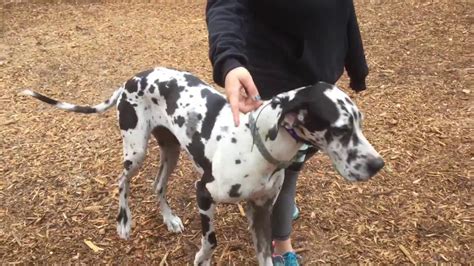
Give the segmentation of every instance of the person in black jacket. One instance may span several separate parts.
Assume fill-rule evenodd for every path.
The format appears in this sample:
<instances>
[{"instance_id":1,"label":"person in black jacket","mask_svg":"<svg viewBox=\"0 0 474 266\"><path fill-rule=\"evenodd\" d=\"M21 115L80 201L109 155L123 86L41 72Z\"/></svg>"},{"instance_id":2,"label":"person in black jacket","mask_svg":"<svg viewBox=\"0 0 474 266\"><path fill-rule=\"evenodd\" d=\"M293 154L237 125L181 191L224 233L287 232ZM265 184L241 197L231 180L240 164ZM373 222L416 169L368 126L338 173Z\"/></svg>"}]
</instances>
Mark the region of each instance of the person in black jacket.
<instances>
[{"instance_id":1,"label":"person in black jacket","mask_svg":"<svg viewBox=\"0 0 474 266\"><path fill-rule=\"evenodd\" d=\"M208 0L206 8L206 19L209 36L209 55L213 68L213 79L219 85L224 87L227 98L232 108L234 123L239 126L239 112L248 112L257 108L261 103L259 98L268 99L279 93L323 81L334 85L346 69L350 79L350 87L357 92L366 89L365 79L368 74L368 70L353 2L350 0ZM275 257L274 262L286 265L298 265L290 240L291 226L297 176L302 164L290 166L285 172L285 181L274 207L272 217L272 232L275 243L274 251L283 257Z\"/></svg>"}]
</instances>

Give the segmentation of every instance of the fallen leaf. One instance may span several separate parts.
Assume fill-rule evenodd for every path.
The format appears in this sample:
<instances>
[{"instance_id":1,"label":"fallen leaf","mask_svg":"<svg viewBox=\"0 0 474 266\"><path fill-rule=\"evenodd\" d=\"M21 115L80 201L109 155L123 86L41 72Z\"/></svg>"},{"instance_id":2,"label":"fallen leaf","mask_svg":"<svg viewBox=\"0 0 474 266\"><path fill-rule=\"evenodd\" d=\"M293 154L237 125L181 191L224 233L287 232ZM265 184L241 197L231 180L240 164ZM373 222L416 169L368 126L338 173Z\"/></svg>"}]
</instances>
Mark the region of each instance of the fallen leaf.
<instances>
[{"instance_id":1,"label":"fallen leaf","mask_svg":"<svg viewBox=\"0 0 474 266\"><path fill-rule=\"evenodd\" d=\"M97 246L91 241L87 240L84 240L84 243L96 253L100 251L103 251L104 249Z\"/></svg>"}]
</instances>

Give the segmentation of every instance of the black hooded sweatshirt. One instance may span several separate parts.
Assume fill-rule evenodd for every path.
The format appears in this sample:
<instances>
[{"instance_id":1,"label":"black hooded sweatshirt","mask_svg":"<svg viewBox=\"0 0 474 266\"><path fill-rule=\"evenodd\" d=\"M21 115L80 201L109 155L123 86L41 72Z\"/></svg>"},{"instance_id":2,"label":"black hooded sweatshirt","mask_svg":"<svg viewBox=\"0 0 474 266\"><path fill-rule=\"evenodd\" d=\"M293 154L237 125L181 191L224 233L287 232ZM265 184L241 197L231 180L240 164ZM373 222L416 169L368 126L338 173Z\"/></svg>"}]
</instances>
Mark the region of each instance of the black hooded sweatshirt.
<instances>
[{"instance_id":1,"label":"black hooded sweatshirt","mask_svg":"<svg viewBox=\"0 0 474 266\"><path fill-rule=\"evenodd\" d=\"M281 92L322 81L334 84L341 77L345 67L350 78L350 87L356 91L360 91L366 88L365 81L368 71L353 2L351 0L208 0L206 10L206 19L209 36L209 55L213 68L213 79L219 85L224 87L225 75L235 67L244 66L249 70L263 98L268 98Z\"/></svg>"}]
</instances>

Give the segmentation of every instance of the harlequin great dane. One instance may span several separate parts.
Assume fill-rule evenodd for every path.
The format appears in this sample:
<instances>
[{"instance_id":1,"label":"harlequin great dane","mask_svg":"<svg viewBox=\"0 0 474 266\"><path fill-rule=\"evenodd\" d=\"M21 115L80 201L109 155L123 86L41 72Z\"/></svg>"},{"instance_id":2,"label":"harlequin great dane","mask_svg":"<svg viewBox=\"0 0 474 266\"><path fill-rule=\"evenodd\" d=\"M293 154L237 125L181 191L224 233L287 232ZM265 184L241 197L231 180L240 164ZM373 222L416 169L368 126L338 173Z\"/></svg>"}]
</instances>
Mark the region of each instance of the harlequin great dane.
<instances>
[{"instance_id":1,"label":"harlequin great dane","mask_svg":"<svg viewBox=\"0 0 474 266\"><path fill-rule=\"evenodd\" d=\"M117 104L118 118L123 140L123 170L119 180L119 211L117 219L117 230L120 238L129 239L132 216L128 205L129 181L137 172L144 159L150 134L156 138L160 147L160 168L155 180L154 185L164 222L170 231L180 232L184 229L181 219L174 214L166 200L167 181L176 165L181 148L187 151L201 176L196 185L197 200L202 226L201 248L195 257L195 265L210 265L212 253L217 244L213 223L214 210L217 203L235 203L243 200L247 201L246 215L249 221L259 265L271 265L271 233L270 218L272 207L282 185L284 169L304 144L312 145L328 154L338 172L349 181L366 180L377 173L385 162L363 135L361 129L362 116L357 107L344 92L335 86L324 83L319 83L280 94L265 102L256 111L240 115L241 126L237 127L233 124L231 109L224 96L191 74L165 68L156 68L135 75L114 92L110 99L95 106L79 106L58 101L26 89L24 93L61 109L82 113L100 113Z\"/></svg>"}]
</instances>

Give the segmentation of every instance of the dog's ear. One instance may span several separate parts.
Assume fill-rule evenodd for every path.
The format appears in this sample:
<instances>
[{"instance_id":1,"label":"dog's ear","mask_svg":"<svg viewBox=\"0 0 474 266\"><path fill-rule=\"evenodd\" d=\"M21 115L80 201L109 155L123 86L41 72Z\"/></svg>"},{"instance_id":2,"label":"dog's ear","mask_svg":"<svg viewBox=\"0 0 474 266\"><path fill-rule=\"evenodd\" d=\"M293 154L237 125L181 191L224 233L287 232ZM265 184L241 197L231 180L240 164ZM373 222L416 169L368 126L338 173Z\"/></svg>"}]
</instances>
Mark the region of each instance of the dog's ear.
<instances>
[{"instance_id":1,"label":"dog's ear","mask_svg":"<svg viewBox=\"0 0 474 266\"><path fill-rule=\"evenodd\" d=\"M307 128L310 130L322 130L327 127L338 119L340 115L338 108L335 101L330 99L328 95L325 94L326 91L334 89L334 86L330 84L322 82L319 82L310 89L308 98L312 100L308 103L308 115L310 119L314 121L313 125L307 125L307 127L314 127L312 128Z\"/></svg>"},{"instance_id":2,"label":"dog's ear","mask_svg":"<svg viewBox=\"0 0 474 266\"><path fill-rule=\"evenodd\" d=\"M281 102L282 108L282 114L279 119L279 124L287 123L289 125L293 127L296 125L301 124L309 130L311 131L316 130L320 131L326 128L339 117L339 112L335 103L335 102L328 98L329 97L323 93L328 89L332 89L332 85L320 82L313 86L309 86L297 92L292 100L283 101Z\"/></svg>"},{"instance_id":3,"label":"dog's ear","mask_svg":"<svg viewBox=\"0 0 474 266\"><path fill-rule=\"evenodd\" d=\"M295 97L294 99L290 100L287 98L280 99L280 103L282 110L282 112L278 120L278 125L283 125L288 126L292 128L298 124L304 122L304 116L300 112L305 108L306 104L303 98Z\"/></svg>"}]
</instances>

